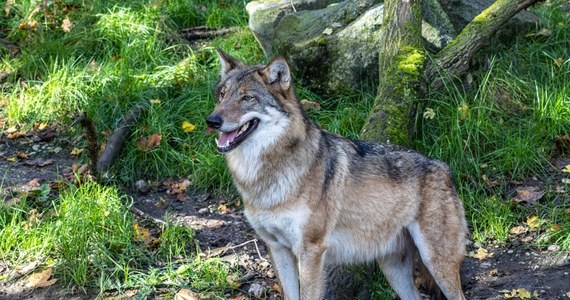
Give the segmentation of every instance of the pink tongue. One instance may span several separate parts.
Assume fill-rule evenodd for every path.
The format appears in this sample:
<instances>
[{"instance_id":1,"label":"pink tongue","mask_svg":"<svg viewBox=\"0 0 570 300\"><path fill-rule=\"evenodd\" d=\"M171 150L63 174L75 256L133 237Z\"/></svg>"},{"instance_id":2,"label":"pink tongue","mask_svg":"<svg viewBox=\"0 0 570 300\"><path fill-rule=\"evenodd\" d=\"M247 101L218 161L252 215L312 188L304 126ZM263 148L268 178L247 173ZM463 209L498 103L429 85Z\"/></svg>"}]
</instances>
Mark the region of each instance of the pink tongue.
<instances>
[{"instance_id":1,"label":"pink tongue","mask_svg":"<svg viewBox=\"0 0 570 300\"><path fill-rule=\"evenodd\" d=\"M230 133L222 132L220 135L218 140L218 144L223 146L224 145L225 145L228 140L231 144L233 142L237 135L238 130L234 130L236 131L228 132Z\"/></svg>"}]
</instances>

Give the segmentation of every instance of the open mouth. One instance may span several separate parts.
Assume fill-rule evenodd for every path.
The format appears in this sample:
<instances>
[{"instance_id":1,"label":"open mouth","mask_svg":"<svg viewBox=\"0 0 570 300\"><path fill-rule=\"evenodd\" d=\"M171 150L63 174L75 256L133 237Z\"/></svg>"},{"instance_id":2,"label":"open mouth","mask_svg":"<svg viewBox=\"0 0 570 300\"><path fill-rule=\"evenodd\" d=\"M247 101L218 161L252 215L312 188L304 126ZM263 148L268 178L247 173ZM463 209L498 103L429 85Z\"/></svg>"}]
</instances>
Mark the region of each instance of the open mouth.
<instances>
[{"instance_id":1,"label":"open mouth","mask_svg":"<svg viewBox=\"0 0 570 300\"><path fill-rule=\"evenodd\" d=\"M226 153L235 148L245 140L256 128L260 119L254 118L235 130L230 132L220 132L219 138L216 141L218 147L218 151L222 153Z\"/></svg>"}]
</instances>

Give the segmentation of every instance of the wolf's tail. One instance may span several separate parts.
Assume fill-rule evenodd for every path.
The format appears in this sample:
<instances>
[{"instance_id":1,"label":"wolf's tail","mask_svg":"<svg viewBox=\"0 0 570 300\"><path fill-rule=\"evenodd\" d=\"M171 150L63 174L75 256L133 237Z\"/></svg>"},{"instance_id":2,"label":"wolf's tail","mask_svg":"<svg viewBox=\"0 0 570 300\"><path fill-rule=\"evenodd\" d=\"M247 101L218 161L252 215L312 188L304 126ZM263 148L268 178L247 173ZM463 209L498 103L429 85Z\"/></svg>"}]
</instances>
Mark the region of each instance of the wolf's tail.
<instances>
[{"instance_id":1,"label":"wolf's tail","mask_svg":"<svg viewBox=\"0 0 570 300\"><path fill-rule=\"evenodd\" d=\"M414 275L414 281L416 285L422 294L430 295L430 299L439 300L445 299L445 297L427 268L422 261L417 250L414 259L414 266L415 270Z\"/></svg>"}]
</instances>

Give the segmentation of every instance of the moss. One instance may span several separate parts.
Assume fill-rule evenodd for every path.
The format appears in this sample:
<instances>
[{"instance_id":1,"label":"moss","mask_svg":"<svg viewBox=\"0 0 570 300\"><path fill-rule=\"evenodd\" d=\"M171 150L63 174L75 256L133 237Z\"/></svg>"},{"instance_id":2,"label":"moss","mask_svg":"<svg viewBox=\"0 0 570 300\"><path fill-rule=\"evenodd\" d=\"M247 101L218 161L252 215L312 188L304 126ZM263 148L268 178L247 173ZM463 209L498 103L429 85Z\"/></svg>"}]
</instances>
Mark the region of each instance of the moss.
<instances>
[{"instance_id":1,"label":"moss","mask_svg":"<svg viewBox=\"0 0 570 300\"><path fill-rule=\"evenodd\" d=\"M328 41L327 42L327 38L323 37L319 37L321 38L318 38L314 40L314 44L318 46L326 46Z\"/></svg>"},{"instance_id":2,"label":"moss","mask_svg":"<svg viewBox=\"0 0 570 300\"><path fill-rule=\"evenodd\" d=\"M410 75L415 78L419 77L423 69L425 58L425 53L423 49L413 48L415 47L406 46L401 49L400 53L396 57L396 65L398 73L403 73L407 75Z\"/></svg>"}]
</instances>

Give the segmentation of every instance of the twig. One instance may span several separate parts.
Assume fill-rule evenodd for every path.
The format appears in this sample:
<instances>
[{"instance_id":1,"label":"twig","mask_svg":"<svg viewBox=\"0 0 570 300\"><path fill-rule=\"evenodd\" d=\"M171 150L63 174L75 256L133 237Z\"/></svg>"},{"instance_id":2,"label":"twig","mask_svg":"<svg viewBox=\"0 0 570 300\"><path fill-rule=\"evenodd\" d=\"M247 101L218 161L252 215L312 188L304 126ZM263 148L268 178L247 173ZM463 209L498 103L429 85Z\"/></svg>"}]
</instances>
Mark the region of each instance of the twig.
<instances>
[{"instance_id":1,"label":"twig","mask_svg":"<svg viewBox=\"0 0 570 300\"><path fill-rule=\"evenodd\" d=\"M236 28L230 28L214 29L203 26L196 27L179 30L181 34L186 40L191 41L201 39L205 39L215 37L226 34L234 32L238 29Z\"/></svg>"},{"instance_id":2,"label":"twig","mask_svg":"<svg viewBox=\"0 0 570 300\"><path fill-rule=\"evenodd\" d=\"M155 223L162 225L168 225L168 223L164 221L159 219L152 216L133 206L131 206L130 209L134 214L142 218L147 219Z\"/></svg>"},{"instance_id":3,"label":"twig","mask_svg":"<svg viewBox=\"0 0 570 300\"><path fill-rule=\"evenodd\" d=\"M257 244L256 245L257 239L253 239L234 246L227 246L215 249L213 251L209 251L207 257L210 258L214 256L218 256L221 255L230 250L245 246L246 245L253 242L255 245L257 250ZM259 250L256 251L258 251L259 254Z\"/></svg>"}]
</instances>

